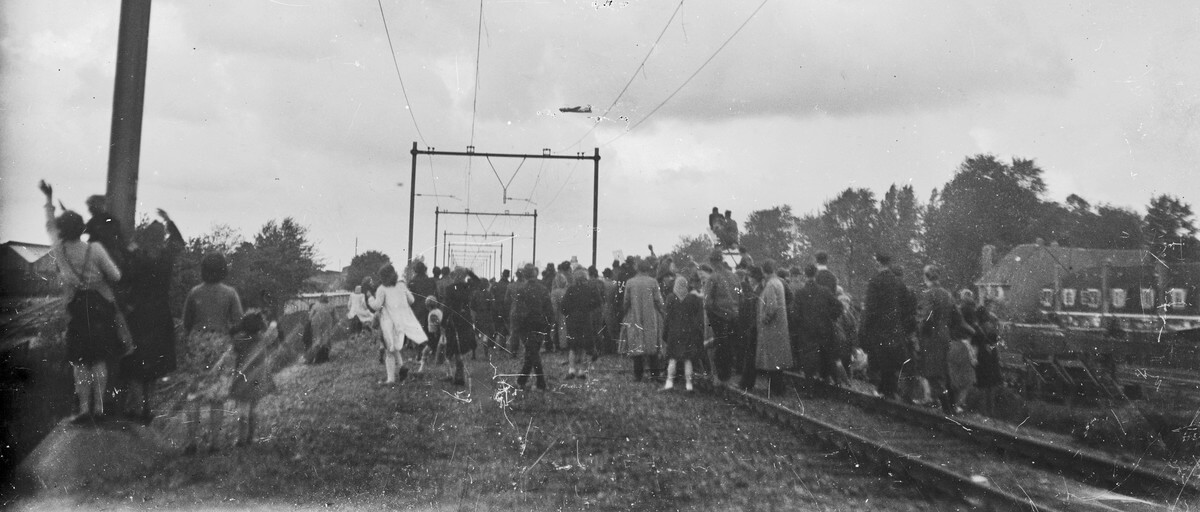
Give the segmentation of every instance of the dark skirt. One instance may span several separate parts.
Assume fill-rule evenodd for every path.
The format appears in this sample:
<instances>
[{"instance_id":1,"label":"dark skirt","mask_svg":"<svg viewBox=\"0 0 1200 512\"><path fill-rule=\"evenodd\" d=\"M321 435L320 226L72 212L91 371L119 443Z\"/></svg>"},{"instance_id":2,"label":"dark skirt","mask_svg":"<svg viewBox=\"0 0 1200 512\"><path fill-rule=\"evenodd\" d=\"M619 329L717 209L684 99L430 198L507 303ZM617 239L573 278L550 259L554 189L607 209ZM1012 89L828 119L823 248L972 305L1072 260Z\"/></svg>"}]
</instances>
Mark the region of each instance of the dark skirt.
<instances>
[{"instance_id":1,"label":"dark skirt","mask_svg":"<svg viewBox=\"0 0 1200 512\"><path fill-rule=\"evenodd\" d=\"M452 320L448 322L444 322L444 354L448 357L470 353L476 349L477 342L472 326L469 322L457 320Z\"/></svg>"},{"instance_id":2,"label":"dark skirt","mask_svg":"<svg viewBox=\"0 0 1200 512\"><path fill-rule=\"evenodd\" d=\"M68 320L66 335L66 354L68 362L86 364L113 361L122 351L123 345L119 336L116 317L117 311L115 305L93 290L78 290L67 306Z\"/></svg>"},{"instance_id":3,"label":"dark skirt","mask_svg":"<svg viewBox=\"0 0 1200 512\"><path fill-rule=\"evenodd\" d=\"M127 318L136 349L121 361L121 374L123 378L135 381L148 381L160 378L174 371L177 366L175 347L175 335L173 321L166 303L160 304L147 304L134 308Z\"/></svg>"},{"instance_id":4,"label":"dark skirt","mask_svg":"<svg viewBox=\"0 0 1200 512\"><path fill-rule=\"evenodd\" d=\"M589 352L594 351L596 335L599 328L593 323L594 317L590 312L569 315L565 318L566 329L566 345L568 350L579 352Z\"/></svg>"},{"instance_id":5,"label":"dark skirt","mask_svg":"<svg viewBox=\"0 0 1200 512\"><path fill-rule=\"evenodd\" d=\"M999 351L996 345L982 345L976 344L977 354L976 379L976 387L984 388L998 386L1004 383L1000 362Z\"/></svg>"}]
</instances>

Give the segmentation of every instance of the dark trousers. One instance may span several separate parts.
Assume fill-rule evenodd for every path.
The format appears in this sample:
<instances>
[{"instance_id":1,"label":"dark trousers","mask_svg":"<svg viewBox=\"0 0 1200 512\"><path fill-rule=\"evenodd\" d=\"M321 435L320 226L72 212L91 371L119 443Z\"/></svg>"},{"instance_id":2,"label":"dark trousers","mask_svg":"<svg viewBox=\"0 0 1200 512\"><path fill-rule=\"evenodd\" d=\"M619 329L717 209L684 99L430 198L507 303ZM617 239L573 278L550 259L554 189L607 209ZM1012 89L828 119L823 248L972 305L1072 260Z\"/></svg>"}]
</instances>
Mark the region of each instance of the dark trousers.
<instances>
[{"instance_id":1,"label":"dark trousers","mask_svg":"<svg viewBox=\"0 0 1200 512\"><path fill-rule=\"evenodd\" d=\"M899 346L875 347L868 351L868 363L878 374L878 380L875 385L877 390L884 398L891 398L897 394L899 378L901 367L906 358L905 350Z\"/></svg>"},{"instance_id":2,"label":"dark trousers","mask_svg":"<svg viewBox=\"0 0 1200 512\"><path fill-rule=\"evenodd\" d=\"M735 321L726 320L716 315L710 315L708 318L714 334L714 365L717 378L723 382L728 381L731 376L734 363L737 340L735 332Z\"/></svg>"},{"instance_id":3,"label":"dark trousers","mask_svg":"<svg viewBox=\"0 0 1200 512\"><path fill-rule=\"evenodd\" d=\"M631 357L633 364L633 373L635 381L641 381L645 372L648 368L651 378L656 378L660 375L659 360L658 355L640 355Z\"/></svg>"},{"instance_id":4,"label":"dark trousers","mask_svg":"<svg viewBox=\"0 0 1200 512\"><path fill-rule=\"evenodd\" d=\"M757 377L756 353L757 347L757 333L755 329L748 329L742 333L740 347L741 375L740 386L746 390L752 390L755 385Z\"/></svg>"},{"instance_id":5,"label":"dark trousers","mask_svg":"<svg viewBox=\"0 0 1200 512\"><path fill-rule=\"evenodd\" d=\"M518 332L513 333L512 337L520 339L525 351L523 365L517 380L518 386L524 387L528 381L530 376L534 376L537 388L545 390L547 386L540 353L543 334L534 332Z\"/></svg>"}]
</instances>

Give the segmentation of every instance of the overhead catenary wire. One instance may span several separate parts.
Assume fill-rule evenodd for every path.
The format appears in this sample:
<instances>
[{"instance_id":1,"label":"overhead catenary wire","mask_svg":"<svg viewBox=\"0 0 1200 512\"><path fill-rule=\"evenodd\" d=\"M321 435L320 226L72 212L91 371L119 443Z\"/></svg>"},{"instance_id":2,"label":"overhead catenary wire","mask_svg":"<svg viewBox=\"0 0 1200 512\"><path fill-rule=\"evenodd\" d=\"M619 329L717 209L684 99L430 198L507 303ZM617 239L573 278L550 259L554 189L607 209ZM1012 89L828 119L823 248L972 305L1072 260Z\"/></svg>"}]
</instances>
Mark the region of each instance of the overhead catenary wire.
<instances>
[{"instance_id":1,"label":"overhead catenary wire","mask_svg":"<svg viewBox=\"0 0 1200 512\"><path fill-rule=\"evenodd\" d=\"M695 71L677 88L645 116L620 134L601 145L603 147L608 145L632 131L638 127L651 117L694 79L742 30L757 14L766 4L770 0L763 0L759 5L747 18Z\"/></svg>"},{"instance_id":2,"label":"overhead catenary wire","mask_svg":"<svg viewBox=\"0 0 1200 512\"><path fill-rule=\"evenodd\" d=\"M658 36L647 52L645 56L639 65L630 75L629 79L622 89L607 108L599 115L587 132L576 141L565 149L569 149L576 146L592 133L624 95L638 75L643 72L645 64L653 53L658 44L679 12L685 0L680 0Z\"/></svg>"},{"instance_id":3,"label":"overhead catenary wire","mask_svg":"<svg viewBox=\"0 0 1200 512\"><path fill-rule=\"evenodd\" d=\"M477 33L477 46L473 92L472 113L470 140L470 146L474 148L474 142L478 95L479 89L479 76L481 49L483 21L483 0L480 0ZM469 209L471 198L471 159L467 159L467 205Z\"/></svg>"},{"instance_id":4,"label":"overhead catenary wire","mask_svg":"<svg viewBox=\"0 0 1200 512\"><path fill-rule=\"evenodd\" d=\"M405 101L405 109L409 114L419 139L425 145L425 140L415 117L407 91L397 61L393 44L388 27L385 13L382 4L382 0L377 0L389 48L390 53Z\"/></svg>"}]
</instances>

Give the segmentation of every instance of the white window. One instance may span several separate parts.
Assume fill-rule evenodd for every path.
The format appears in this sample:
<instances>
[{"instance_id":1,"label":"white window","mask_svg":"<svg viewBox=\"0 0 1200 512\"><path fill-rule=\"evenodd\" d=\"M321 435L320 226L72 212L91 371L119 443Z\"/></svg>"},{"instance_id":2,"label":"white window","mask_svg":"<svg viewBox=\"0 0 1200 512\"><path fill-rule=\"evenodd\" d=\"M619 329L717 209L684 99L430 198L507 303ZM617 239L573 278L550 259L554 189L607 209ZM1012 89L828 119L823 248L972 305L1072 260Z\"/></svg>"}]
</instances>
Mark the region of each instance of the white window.
<instances>
[{"instance_id":1,"label":"white window","mask_svg":"<svg viewBox=\"0 0 1200 512\"><path fill-rule=\"evenodd\" d=\"M1042 306L1048 308L1053 306L1054 296L1054 290L1052 289L1046 288L1041 290L1040 298L1040 302Z\"/></svg>"},{"instance_id":2,"label":"white window","mask_svg":"<svg viewBox=\"0 0 1200 512\"><path fill-rule=\"evenodd\" d=\"M1099 289L1086 289L1081 292L1080 297L1080 301L1082 305L1092 309L1098 309L1101 304L1101 293Z\"/></svg>"},{"instance_id":3,"label":"white window","mask_svg":"<svg viewBox=\"0 0 1200 512\"><path fill-rule=\"evenodd\" d=\"M1076 290L1068 288L1062 290L1062 300L1064 306L1074 306L1076 301Z\"/></svg>"},{"instance_id":4,"label":"white window","mask_svg":"<svg viewBox=\"0 0 1200 512\"><path fill-rule=\"evenodd\" d=\"M1127 298L1127 293L1125 289L1115 288L1110 290L1111 303L1114 308L1123 308L1126 306Z\"/></svg>"},{"instance_id":5,"label":"white window","mask_svg":"<svg viewBox=\"0 0 1200 512\"><path fill-rule=\"evenodd\" d=\"M1186 307L1187 303L1186 299L1187 297L1187 290L1180 288L1173 288L1168 291L1167 298L1169 300L1169 304L1172 309L1182 309Z\"/></svg>"},{"instance_id":6,"label":"white window","mask_svg":"<svg viewBox=\"0 0 1200 512\"><path fill-rule=\"evenodd\" d=\"M1140 288L1140 304L1142 309L1154 309L1155 305L1155 294L1153 288Z\"/></svg>"}]
</instances>

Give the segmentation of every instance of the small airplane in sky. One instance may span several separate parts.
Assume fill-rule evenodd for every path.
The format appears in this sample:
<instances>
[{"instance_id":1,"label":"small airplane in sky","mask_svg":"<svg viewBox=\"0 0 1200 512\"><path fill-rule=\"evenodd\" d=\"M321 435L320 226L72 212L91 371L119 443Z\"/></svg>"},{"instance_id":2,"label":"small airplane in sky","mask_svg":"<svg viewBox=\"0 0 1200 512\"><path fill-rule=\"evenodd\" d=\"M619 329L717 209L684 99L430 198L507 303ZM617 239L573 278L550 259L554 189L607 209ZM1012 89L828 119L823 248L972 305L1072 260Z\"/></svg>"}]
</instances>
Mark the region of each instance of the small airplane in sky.
<instances>
[{"instance_id":1,"label":"small airplane in sky","mask_svg":"<svg viewBox=\"0 0 1200 512\"><path fill-rule=\"evenodd\" d=\"M558 108L560 112L567 113L591 113L592 109L591 105L587 105L583 106L563 107Z\"/></svg>"}]
</instances>

